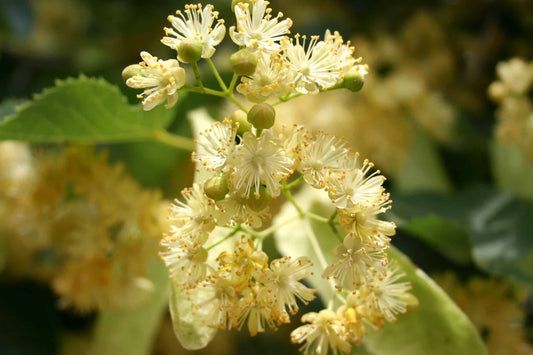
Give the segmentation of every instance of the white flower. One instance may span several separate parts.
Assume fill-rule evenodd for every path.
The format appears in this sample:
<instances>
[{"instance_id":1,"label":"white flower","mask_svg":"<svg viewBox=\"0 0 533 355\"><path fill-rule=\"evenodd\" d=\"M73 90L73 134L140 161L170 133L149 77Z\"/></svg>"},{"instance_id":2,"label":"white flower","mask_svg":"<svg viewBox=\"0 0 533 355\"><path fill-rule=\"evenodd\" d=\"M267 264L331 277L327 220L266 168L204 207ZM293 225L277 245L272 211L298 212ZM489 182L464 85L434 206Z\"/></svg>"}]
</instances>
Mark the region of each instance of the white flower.
<instances>
[{"instance_id":1,"label":"white flower","mask_svg":"<svg viewBox=\"0 0 533 355\"><path fill-rule=\"evenodd\" d=\"M345 44L343 39L337 30L332 34L329 29L325 31L324 39L325 43L329 45L333 49L333 53L335 57L335 60L339 68L341 73L346 73L353 67L355 63L360 63L363 58L357 58L357 59L352 56L354 52L354 47L350 46L350 42L349 41ZM362 75L363 77L366 73Z\"/></svg>"},{"instance_id":2,"label":"white flower","mask_svg":"<svg viewBox=\"0 0 533 355\"><path fill-rule=\"evenodd\" d=\"M181 192L187 203L176 200L175 204L171 205L169 218L173 222L170 228L170 235L167 237L169 241L176 241L185 238L189 238L200 244L205 243L209 237L209 233L213 230L216 224L215 218L218 213L214 202L205 195L203 191L203 185L195 183L192 188L186 189Z\"/></svg>"},{"instance_id":3,"label":"white flower","mask_svg":"<svg viewBox=\"0 0 533 355\"><path fill-rule=\"evenodd\" d=\"M135 75L127 80L126 83L129 87L137 89L141 88L145 89L143 93L136 96L140 99L144 98L142 102L145 112L151 109L167 100L166 108L170 108L174 106L178 99L178 89L182 87L186 81L186 77L185 70L179 66L179 62L173 59L162 61L144 51L140 53L144 62L140 62L141 67L139 75Z\"/></svg>"},{"instance_id":4,"label":"white flower","mask_svg":"<svg viewBox=\"0 0 533 355\"><path fill-rule=\"evenodd\" d=\"M194 287L201 281L206 279L209 267L206 261L209 253L199 244L187 238L184 238L177 241L164 241L160 244L167 250L161 252L160 255L169 269L170 276L187 288Z\"/></svg>"},{"instance_id":5,"label":"white flower","mask_svg":"<svg viewBox=\"0 0 533 355\"><path fill-rule=\"evenodd\" d=\"M242 76L241 82L237 88L238 92L246 96L250 100L256 102L261 102L272 96L277 97L283 97L292 91L289 85L292 79L286 64L279 56L264 53L260 53L258 57L258 63L255 73L249 77Z\"/></svg>"},{"instance_id":6,"label":"white flower","mask_svg":"<svg viewBox=\"0 0 533 355\"><path fill-rule=\"evenodd\" d=\"M393 323L396 319L395 315L406 313L408 305L418 304L416 298L407 292L412 288L409 282L399 282L397 281L406 275L396 268L392 266L386 269L385 275L378 271L368 284L363 286L360 291L361 297L365 297L366 301L367 307L375 309L382 313L384 317Z\"/></svg>"},{"instance_id":7,"label":"white flower","mask_svg":"<svg viewBox=\"0 0 533 355\"><path fill-rule=\"evenodd\" d=\"M293 163L292 159L285 156L284 151L274 139L271 129L265 129L259 138L249 132L245 133L239 146L237 146L235 162L233 162L233 174L232 178L234 189L242 191L243 195L249 197L252 190L257 198L261 185L265 185L269 194L273 196L278 196L281 189L281 185L280 181L292 173L290 168Z\"/></svg>"},{"instance_id":8,"label":"white flower","mask_svg":"<svg viewBox=\"0 0 533 355\"><path fill-rule=\"evenodd\" d=\"M388 237L394 235L396 226L393 222L383 221L376 218L378 214L384 213L391 208L391 202L393 201L388 200L388 194L384 194L382 200L374 205L367 207L363 209L359 209L352 213L347 209L339 210L339 217L341 224L347 225L351 225L351 229L361 238L363 244L376 249L380 249L387 248L390 240Z\"/></svg>"},{"instance_id":9,"label":"white flower","mask_svg":"<svg viewBox=\"0 0 533 355\"><path fill-rule=\"evenodd\" d=\"M298 311L297 298L306 303L314 299L315 290L308 288L299 281L307 276L307 269L313 265L310 260L305 257L300 257L292 261L290 256L286 256L272 261L269 269L265 270L262 280L264 286L259 292L257 298L265 301L274 306L276 314L280 315L284 313L287 306L290 313L295 313Z\"/></svg>"},{"instance_id":10,"label":"white flower","mask_svg":"<svg viewBox=\"0 0 533 355\"><path fill-rule=\"evenodd\" d=\"M509 60L510 61L498 63L496 70L499 77L506 87L514 93L517 94L523 94L533 83L533 63L526 63L522 58L513 58Z\"/></svg>"},{"instance_id":11,"label":"white flower","mask_svg":"<svg viewBox=\"0 0 533 355\"><path fill-rule=\"evenodd\" d=\"M323 188L326 181L326 177L329 171L335 171L345 165L349 150L346 146L345 141L335 136L331 136L324 132L319 132L317 139L308 139L306 143L302 145L300 156L300 162L298 169L304 176L306 182L316 188Z\"/></svg>"},{"instance_id":12,"label":"white flower","mask_svg":"<svg viewBox=\"0 0 533 355\"><path fill-rule=\"evenodd\" d=\"M275 329L275 326L272 315L272 311L264 301L259 300L254 296L253 291L248 289L245 292L244 296L239 303L240 312L237 318L238 329L240 330L247 320L248 329L251 335L254 336L260 332L264 332L267 324L271 328Z\"/></svg>"},{"instance_id":13,"label":"white flower","mask_svg":"<svg viewBox=\"0 0 533 355\"><path fill-rule=\"evenodd\" d=\"M289 71L292 72L293 78L292 84L297 92L304 94L317 94L319 89L326 89L335 85L342 77L340 68L336 60L334 49L323 41L319 41L319 36L312 36L306 47L306 36L302 36L296 35L294 40L284 37L281 41L285 59L289 66ZM302 42L300 45L300 38L302 38Z\"/></svg>"},{"instance_id":14,"label":"white flower","mask_svg":"<svg viewBox=\"0 0 533 355\"><path fill-rule=\"evenodd\" d=\"M349 353L351 350L351 344L346 340L346 336L344 326L336 313L330 310L325 309L317 313L313 312L305 314L302 318L302 322L309 322L312 324L307 324L299 327L291 333L291 339L293 343L299 343L306 342L300 349L305 354L327 355L330 348L334 355L340 354L338 352Z\"/></svg>"},{"instance_id":15,"label":"white flower","mask_svg":"<svg viewBox=\"0 0 533 355\"><path fill-rule=\"evenodd\" d=\"M201 58L209 58L215 53L215 47L223 40L225 33L225 27L222 20L218 20L217 24L212 28L213 23L218 17L218 12L213 10L213 6L208 4L203 9L201 4L190 4L185 6L184 15L180 10L176 11L177 17L171 15L167 18L174 28L166 28L164 29L167 36L162 39L162 43L176 50L184 39L196 39L203 45ZM167 37L169 35L175 37Z\"/></svg>"},{"instance_id":16,"label":"white flower","mask_svg":"<svg viewBox=\"0 0 533 355\"><path fill-rule=\"evenodd\" d=\"M378 169L369 175L367 174L375 165L367 160L365 160L360 168L358 168L358 154L347 169L330 171L326 183L326 189L332 202L340 209L349 209L352 213L361 208L369 207L377 203L385 197L382 196L384 189L382 185L385 180Z\"/></svg>"},{"instance_id":17,"label":"white flower","mask_svg":"<svg viewBox=\"0 0 533 355\"><path fill-rule=\"evenodd\" d=\"M272 18L271 9L267 7L270 2L262 0L252 0L253 6L251 10L248 3L239 3L234 7L237 25L236 30L234 26L230 27L229 33L233 41L240 46L244 46L253 49L257 49L272 53L278 52L280 47L278 42L285 34L289 33L289 29L292 25L292 20L290 19L279 21L283 16L281 12L274 18Z\"/></svg>"},{"instance_id":18,"label":"white flower","mask_svg":"<svg viewBox=\"0 0 533 355\"><path fill-rule=\"evenodd\" d=\"M360 238L354 232L350 232L345 238L343 243L339 244L334 248L333 253L335 256L340 257L338 261L331 264L324 270L322 277L334 280L337 288L342 289L344 285L353 291L358 286L368 280L370 276L370 268L382 269L387 262L385 255L381 250L366 250L362 245Z\"/></svg>"},{"instance_id":19,"label":"white flower","mask_svg":"<svg viewBox=\"0 0 533 355\"><path fill-rule=\"evenodd\" d=\"M224 120L224 122L217 122L204 132L200 132L200 139L196 142L198 147L197 152L193 153L193 161L197 162L199 167L211 171L221 170L226 171L226 164L229 156L234 152L235 146L235 139L237 130L229 120Z\"/></svg>"}]
</instances>

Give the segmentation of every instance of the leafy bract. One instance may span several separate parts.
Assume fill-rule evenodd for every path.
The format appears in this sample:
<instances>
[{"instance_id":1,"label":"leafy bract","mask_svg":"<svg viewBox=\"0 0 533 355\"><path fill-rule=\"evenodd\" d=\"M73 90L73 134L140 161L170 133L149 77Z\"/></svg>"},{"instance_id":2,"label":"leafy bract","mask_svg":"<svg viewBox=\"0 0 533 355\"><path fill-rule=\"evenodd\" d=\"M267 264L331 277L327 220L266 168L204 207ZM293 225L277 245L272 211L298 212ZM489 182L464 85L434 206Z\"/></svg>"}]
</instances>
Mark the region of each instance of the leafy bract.
<instances>
[{"instance_id":1,"label":"leafy bract","mask_svg":"<svg viewBox=\"0 0 533 355\"><path fill-rule=\"evenodd\" d=\"M97 320L94 328L91 354L98 355L114 355L118 354L139 355L143 355L149 353L161 319L165 310L168 297L168 275L167 270L162 261L157 258L153 261L148 270L148 276L154 287L150 299L133 309L115 309L105 310L101 312Z\"/></svg>"},{"instance_id":2,"label":"leafy bract","mask_svg":"<svg viewBox=\"0 0 533 355\"><path fill-rule=\"evenodd\" d=\"M486 354L486 349L477 331L468 319L445 293L422 271L413 264L398 250L392 248L387 251L390 258L395 260L407 276L413 287L412 292L421 304L416 308L410 308L407 315L399 315L397 322L393 324L387 323L385 327L377 333L369 335L365 342L371 352L377 354L407 354L411 355L442 354ZM296 220L280 228L275 235L276 246L283 255L308 256L315 264L314 274L308 280L327 300L332 292L327 280L321 278L322 271L321 262L331 263L332 259L330 252L333 246L340 242L336 235L328 224L310 220L306 218L298 218L298 213L290 203L285 203L274 222L275 224L292 219ZM324 216L330 215L333 209L323 191L318 191L305 186L294 198L304 210L309 209ZM316 237L318 245L322 252L318 253L312 237ZM325 259L321 261L321 253Z\"/></svg>"},{"instance_id":3,"label":"leafy bract","mask_svg":"<svg viewBox=\"0 0 533 355\"><path fill-rule=\"evenodd\" d=\"M146 140L151 139L156 131L164 128L171 122L175 112L159 106L148 112L143 111L141 106L130 106L117 87L101 79L88 78L82 76L76 79L72 78L56 82L56 86L46 89L24 105L17 107L17 113L7 117L0 125L0 140L21 140L38 143L107 143Z\"/></svg>"}]
</instances>

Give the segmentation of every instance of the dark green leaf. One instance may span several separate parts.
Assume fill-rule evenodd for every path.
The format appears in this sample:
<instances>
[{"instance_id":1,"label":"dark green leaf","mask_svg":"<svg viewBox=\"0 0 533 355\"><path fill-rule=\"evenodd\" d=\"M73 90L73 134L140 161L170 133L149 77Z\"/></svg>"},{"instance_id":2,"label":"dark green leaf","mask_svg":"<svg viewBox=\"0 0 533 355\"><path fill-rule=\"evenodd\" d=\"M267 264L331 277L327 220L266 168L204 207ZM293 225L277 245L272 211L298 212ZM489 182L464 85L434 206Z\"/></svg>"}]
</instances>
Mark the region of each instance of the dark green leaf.
<instances>
[{"instance_id":1,"label":"dark green leaf","mask_svg":"<svg viewBox=\"0 0 533 355\"><path fill-rule=\"evenodd\" d=\"M138 106L130 106L118 88L101 79L96 79L81 77L57 82L55 87L47 89L41 94L35 96L34 100L18 108L16 113L0 124L0 140L21 140L42 143L105 143L146 140L151 139L155 131L167 127L174 115L173 110L167 110L163 107L157 107L151 111L145 112Z\"/></svg>"}]
</instances>

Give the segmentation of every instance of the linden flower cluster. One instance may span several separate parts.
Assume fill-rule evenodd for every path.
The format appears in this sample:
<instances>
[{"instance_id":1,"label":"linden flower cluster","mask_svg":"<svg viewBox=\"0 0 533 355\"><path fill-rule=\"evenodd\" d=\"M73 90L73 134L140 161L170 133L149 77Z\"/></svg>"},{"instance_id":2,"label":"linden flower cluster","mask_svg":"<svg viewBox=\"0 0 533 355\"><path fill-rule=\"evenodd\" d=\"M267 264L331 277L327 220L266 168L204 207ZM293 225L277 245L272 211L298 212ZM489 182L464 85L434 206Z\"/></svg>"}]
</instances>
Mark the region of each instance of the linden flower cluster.
<instances>
[{"instance_id":1,"label":"linden flower cluster","mask_svg":"<svg viewBox=\"0 0 533 355\"><path fill-rule=\"evenodd\" d=\"M496 135L497 139L504 143L516 144L520 149L529 161L533 161L533 103L530 98L529 94L533 85L533 62L528 63L519 58L513 58L506 62L499 63L496 68L496 72L499 80L492 83L488 89L489 96L500 105L497 114L498 121L496 129Z\"/></svg>"},{"instance_id":2,"label":"linden flower cluster","mask_svg":"<svg viewBox=\"0 0 533 355\"><path fill-rule=\"evenodd\" d=\"M290 321L290 316L299 310L298 300L305 304L313 300L317 291L303 282L305 278L327 282L331 292L319 295L328 307L318 313L307 313L301 320L308 323L292 332L292 340L306 353L349 352L353 344L360 344L366 332L381 329L385 319L392 321L416 300L409 294L410 284L401 280L403 274L385 254L396 225L377 219L392 206L383 186L385 179L371 162L352 152L344 140L321 131L314 133L296 125L273 128L276 120L275 106L302 95L343 88L356 92L362 88L367 67L353 56L354 50L337 32L326 31L324 38L300 36L287 37L292 21L280 14L273 18L267 0L232 2L237 24L229 28L230 38L241 48L229 58L234 74L229 86L225 83L210 58L223 38L226 26L211 5L189 5L168 18L174 28L165 30L164 43L177 51L177 60L151 62L127 67L123 73L127 85L145 88L143 104L146 110L153 107L150 94L160 103L168 99L167 107L172 105L179 90L224 97L239 107L230 117L206 127L197 135L196 150L192 155L197 171L193 186L182 191L183 201L177 201L170 208L171 227L163 239L161 256L168 267L177 298L188 301L180 307L193 310L188 319L173 313L174 322L189 327L192 319L212 328L229 329L247 327L251 336ZM286 256L270 261L262 247L264 238L279 232L281 226L271 222L271 201L282 195L298 212L298 220L315 220L332 225L331 233L324 238L338 238L339 242L332 250L318 250L321 269L316 274L312 270L316 267L308 256ZM321 216L301 208L291 194L304 183L328 196L333 216ZM194 87L169 78L178 72L177 61L191 64L196 80ZM222 90L205 87L198 65L200 58L206 61ZM253 102L251 107L234 97L235 90ZM328 266L322 253L333 254L334 259ZM336 300L342 300L343 305L334 310ZM146 77L157 80L142 84Z\"/></svg>"},{"instance_id":3,"label":"linden flower cluster","mask_svg":"<svg viewBox=\"0 0 533 355\"><path fill-rule=\"evenodd\" d=\"M284 101L302 94L315 94L320 90L332 89L340 86L349 88L355 91L359 90L368 67L360 63L362 59L353 57L354 49L349 42L345 43L339 33L327 30L322 40L317 36L306 37L297 34L292 38L287 36L292 23L291 19L283 19L282 12L272 18L268 0L253 0L241 2L234 1L233 9L236 19L236 25L230 27L229 34L233 42L242 48L231 56L230 61L235 73L241 76L241 81L236 90L254 102L262 102L270 98L276 98ZM219 14L211 5L191 4L185 6L185 10L176 12L177 16L170 15L168 19L172 27L166 28L162 43L177 51L177 59L162 60L152 56L147 52L141 52L142 62L127 67L122 73L128 87L145 90L139 96L146 111L166 101L165 107L170 108L176 104L179 90L207 93L202 83L197 62L204 58L213 70L214 64L210 59L225 36L226 28L222 19L218 19ZM180 66L180 62L191 64L199 84L198 88L187 86L185 70ZM228 96L237 82L233 82L230 91L225 85L221 85L224 91L220 96Z\"/></svg>"},{"instance_id":4,"label":"linden flower cluster","mask_svg":"<svg viewBox=\"0 0 533 355\"><path fill-rule=\"evenodd\" d=\"M6 248L6 271L16 276L36 278L49 283L60 298L61 306L75 307L79 311L91 311L116 306L135 306L151 292L153 285L146 277L146 269L157 250L157 242L166 226L164 222L164 209L158 193L143 190L126 174L121 166L108 164L105 154L96 154L90 149L69 148L62 154L33 154L27 144L13 142L0 143L0 217L0 241Z\"/></svg>"}]
</instances>

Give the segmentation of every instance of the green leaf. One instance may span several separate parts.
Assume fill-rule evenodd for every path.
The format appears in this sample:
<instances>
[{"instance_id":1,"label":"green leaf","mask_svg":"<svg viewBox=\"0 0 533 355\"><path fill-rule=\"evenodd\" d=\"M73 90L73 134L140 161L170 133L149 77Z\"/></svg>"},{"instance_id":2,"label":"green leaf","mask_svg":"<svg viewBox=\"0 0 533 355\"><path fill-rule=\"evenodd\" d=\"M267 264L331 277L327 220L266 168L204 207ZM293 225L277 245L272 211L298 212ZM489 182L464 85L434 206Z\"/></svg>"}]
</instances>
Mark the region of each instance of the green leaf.
<instances>
[{"instance_id":1,"label":"green leaf","mask_svg":"<svg viewBox=\"0 0 533 355\"><path fill-rule=\"evenodd\" d=\"M148 273L148 277L155 287L149 300L138 307L134 309L114 309L101 312L96 322L93 333L94 339L91 349L91 354L98 355L145 355L149 353L161 319L165 312L167 306L168 296L168 274L167 269L161 260L156 259L149 268Z\"/></svg>"},{"instance_id":2,"label":"green leaf","mask_svg":"<svg viewBox=\"0 0 533 355\"><path fill-rule=\"evenodd\" d=\"M400 355L438 355L461 354L477 355L488 354L485 346L479 334L471 322L439 286L420 269L415 266L405 255L392 246L388 251L389 258L396 260L401 269L407 273L406 279L411 282L412 292L417 298L419 302L418 307L408 310L407 314L399 316L396 322L386 324L384 328L376 333L370 334L365 338L365 343L370 351L377 355L387 355L391 354Z\"/></svg>"},{"instance_id":3,"label":"green leaf","mask_svg":"<svg viewBox=\"0 0 533 355\"><path fill-rule=\"evenodd\" d=\"M218 329L207 326L205 320L210 308L204 307L197 309L192 304L190 299L194 299L196 304L201 303L201 300L206 297L205 293L202 287L191 290L189 295L181 288L175 285L171 285L170 308L170 312L172 317L175 334L183 347L188 350L195 350L203 348L213 339Z\"/></svg>"},{"instance_id":4,"label":"green leaf","mask_svg":"<svg viewBox=\"0 0 533 355\"><path fill-rule=\"evenodd\" d=\"M448 220L435 215L427 215L429 216L411 219L409 222L399 226L412 235L422 240L442 254L458 264L464 265L469 264L472 260L471 255L472 249L469 238L469 232L467 228L452 220Z\"/></svg>"},{"instance_id":5,"label":"green leaf","mask_svg":"<svg viewBox=\"0 0 533 355\"><path fill-rule=\"evenodd\" d=\"M450 192L452 187L451 183L447 175L437 149L436 143L424 133L418 132L412 142L408 157L403 167L394 177L394 187L401 192L429 191L440 192Z\"/></svg>"},{"instance_id":6,"label":"green leaf","mask_svg":"<svg viewBox=\"0 0 533 355\"><path fill-rule=\"evenodd\" d=\"M2 123L6 118L15 114L16 113L16 109L17 107L22 105L27 102L26 100L18 99L5 99L0 105L0 123Z\"/></svg>"},{"instance_id":7,"label":"green leaf","mask_svg":"<svg viewBox=\"0 0 533 355\"><path fill-rule=\"evenodd\" d=\"M0 140L20 140L39 143L106 143L147 140L152 138L155 132L166 127L174 116L174 111L159 107L147 112L143 111L139 106L130 106L118 88L102 79L87 78L82 76L76 79L71 78L64 81L57 81L56 86L51 88L45 89L43 93L35 96L34 100L18 108L16 113L0 124Z\"/></svg>"},{"instance_id":8,"label":"green leaf","mask_svg":"<svg viewBox=\"0 0 533 355\"><path fill-rule=\"evenodd\" d=\"M526 160L523 154L516 145L502 144L494 141L491 146L492 170L497 187L505 191L509 191L520 197L533 199L533 162Z\"/></svg>"},{"instance_id":9,"label":"green leaf","mask_svg":"<svg viewBox=\"0 0 533 355\"><path fill-rule=\"evenodd\" d=\"M533 203L529 201L521 201L514 198L509 194L495 194L471 215L471 235L474 257L478 266L495 275L510 277L530 284L533 280Z\"/></svg>"}]
</instances>

